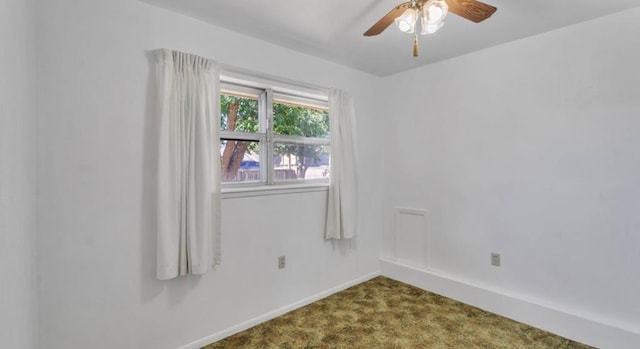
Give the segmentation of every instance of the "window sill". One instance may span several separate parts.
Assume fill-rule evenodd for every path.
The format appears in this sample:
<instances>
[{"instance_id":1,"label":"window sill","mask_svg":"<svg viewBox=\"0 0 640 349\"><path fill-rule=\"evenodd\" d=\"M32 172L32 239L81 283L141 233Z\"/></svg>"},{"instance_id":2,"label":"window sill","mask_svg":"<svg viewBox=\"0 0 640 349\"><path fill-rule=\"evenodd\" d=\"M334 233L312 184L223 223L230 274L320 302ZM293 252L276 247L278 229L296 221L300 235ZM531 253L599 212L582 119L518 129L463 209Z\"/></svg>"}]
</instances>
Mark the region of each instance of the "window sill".
<instances>
[{"instance_id":1,"label":"window sill","mask_svg":"<svg viewBox=\"0 0 640 349\"><path fill-rule=\"evenodd\" d=\"M222 199L263 196L276 195L281 195L302 193L315 192L327 192L329 187L329 183L323 183L321 184L315 183L313 184L302 184L284 185L262 186L239 187L229 188L222 188L221 195Z\"/></svg>"}]
</instances>

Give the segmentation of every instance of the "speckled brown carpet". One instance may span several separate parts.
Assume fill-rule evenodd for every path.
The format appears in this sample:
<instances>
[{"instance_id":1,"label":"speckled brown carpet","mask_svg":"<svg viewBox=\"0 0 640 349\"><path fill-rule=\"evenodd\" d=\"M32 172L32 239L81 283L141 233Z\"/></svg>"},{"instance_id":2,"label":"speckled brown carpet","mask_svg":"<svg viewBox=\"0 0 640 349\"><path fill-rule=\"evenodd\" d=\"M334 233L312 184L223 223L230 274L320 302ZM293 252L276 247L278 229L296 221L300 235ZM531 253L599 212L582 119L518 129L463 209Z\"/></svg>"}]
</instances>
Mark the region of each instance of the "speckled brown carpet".
<instances>
[{"instance_id":1,"label":"speckled brown carpet","mask_svg":"<svg viewBox=\"0 0 640 349\"><path fill-rule=\"evenodd\" d=\"M470 306L385 277L378 277L360 284L205 347L205 349L255 348L310 349L403 349L408 348L425 349L436 348L545 349L592 348L587 346Z\"/></svg>"}]
</instances>

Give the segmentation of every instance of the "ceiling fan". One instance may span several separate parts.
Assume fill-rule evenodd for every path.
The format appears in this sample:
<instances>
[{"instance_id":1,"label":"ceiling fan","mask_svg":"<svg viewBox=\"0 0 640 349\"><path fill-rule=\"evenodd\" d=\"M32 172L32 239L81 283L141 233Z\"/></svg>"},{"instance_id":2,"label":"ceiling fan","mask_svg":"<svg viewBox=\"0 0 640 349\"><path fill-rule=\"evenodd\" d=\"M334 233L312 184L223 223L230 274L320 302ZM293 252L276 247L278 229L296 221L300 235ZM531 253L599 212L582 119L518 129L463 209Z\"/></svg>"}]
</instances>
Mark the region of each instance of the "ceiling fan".
<instances>
[{"instance_id":1,"label":"ceiling fan","mask_svg":"<svg viewBox=\"0 0 640 349\"><path fill-rule=\"evenodd\" d=\"M410 34L414 34L413 47L413 56L418 57L418 38L416 28L416 24L419 20L421 28L420 33L422 35L432 34L438 31L444 24L444 20L449 12L478 23L490 17L498 8L481 2L476 0L411 0L411 1L399 4L383 17L369 29L364 34L364 36L374 36L383 32L391 23L395 22L396 26L403 32Z\"/></svg>"}]
</instances>

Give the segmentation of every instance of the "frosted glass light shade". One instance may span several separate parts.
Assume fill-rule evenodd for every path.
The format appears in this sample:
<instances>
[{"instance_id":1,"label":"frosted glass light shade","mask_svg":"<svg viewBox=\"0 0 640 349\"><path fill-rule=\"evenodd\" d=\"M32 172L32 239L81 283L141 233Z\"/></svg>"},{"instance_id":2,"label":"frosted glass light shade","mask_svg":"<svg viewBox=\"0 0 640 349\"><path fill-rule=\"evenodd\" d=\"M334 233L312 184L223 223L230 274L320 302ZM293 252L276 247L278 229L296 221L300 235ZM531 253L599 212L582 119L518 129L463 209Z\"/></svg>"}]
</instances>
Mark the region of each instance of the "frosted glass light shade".
<instances>
[{"instance_id":1,"label":"frosted glass light shade","mask_svg":"<svg viewBox=\"0 0 640 349\"><path fill-rule=\"evenodd\" d=\"M444 21L432 22L428 22L423 16L421 24L421 30L420 34L423 35L433 34L439 30L444 25Z\"/></svg>"},{"instance_id":2,"label":"frosted glass light shade","mask_svg":"<svg viewBox=\"0 0 640 349\"><path fill-rule=\"evenodd\" d=\"M417 20L417 12L415 9L409 8L400 16L395 19L394 21L396 25L402 32L409 33L413 33L415 29L415 25Z\"/></svg>"},{"instance_id":3,"label":"frosted glass light shade","mask_svg":"<svg viewBox=\"0 0 640 349\"><path fill-rule=\"evenodd\" d=\"M429 23L442 22L446 17L448 13L448 6L445 0L431 0L426 3L423 8L423 16Z\"/></svg>"},{"instance_id":4,"label":"frosted glass light shade","mask_svg":"<svg viewBox=\"0 0 640 349\"><path fill-rule=\"evenodd\" d=\"M423 35L432 34L438 31L444 24L444 20L448 13L448 6L445 0L430 0L424 5L422 14L421 19L421 30L420 34Z\"/></svg>"}]
</instances>

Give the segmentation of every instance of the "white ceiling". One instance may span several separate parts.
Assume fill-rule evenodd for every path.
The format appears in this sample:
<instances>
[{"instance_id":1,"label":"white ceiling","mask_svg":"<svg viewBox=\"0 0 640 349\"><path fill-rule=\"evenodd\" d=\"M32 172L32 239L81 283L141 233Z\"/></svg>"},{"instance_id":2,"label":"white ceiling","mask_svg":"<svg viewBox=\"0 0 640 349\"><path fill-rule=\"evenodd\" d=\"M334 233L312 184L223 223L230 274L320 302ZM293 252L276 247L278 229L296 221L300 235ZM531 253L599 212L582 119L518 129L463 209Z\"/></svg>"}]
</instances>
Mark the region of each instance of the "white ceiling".
<instances>
[{"instance_id":1,"label":"white ceiling","mask_svg":"<svg viewBox=\"0 0 640 349\"><path fill-rule=\"evenodd\" d=\"M444 27L434 35L420 36L420 57L412 58L412 36L401 32L393 25L381 34L373 37L364 37L362 33L403 0L170 0L143 0L146 2L260 39L377 75L384 76L551 30L598 17L640 6L639 0L489 0L483 1L499 8L491 18L477 24L450 14Z\"/></svg>"}]
</instances>

